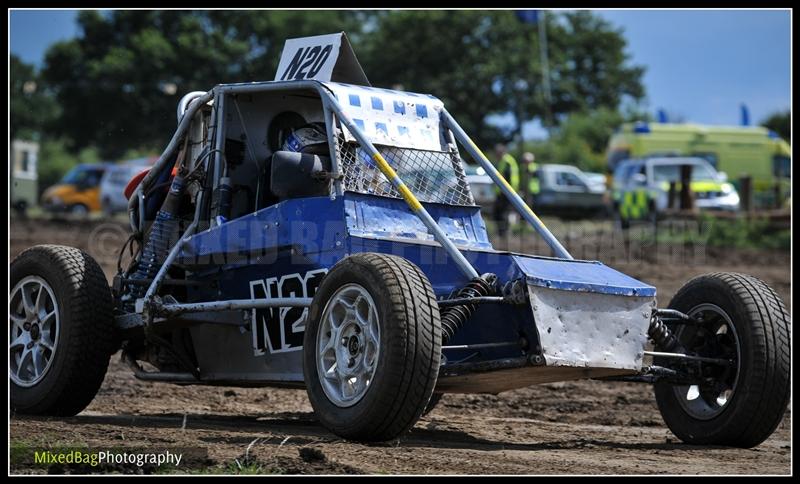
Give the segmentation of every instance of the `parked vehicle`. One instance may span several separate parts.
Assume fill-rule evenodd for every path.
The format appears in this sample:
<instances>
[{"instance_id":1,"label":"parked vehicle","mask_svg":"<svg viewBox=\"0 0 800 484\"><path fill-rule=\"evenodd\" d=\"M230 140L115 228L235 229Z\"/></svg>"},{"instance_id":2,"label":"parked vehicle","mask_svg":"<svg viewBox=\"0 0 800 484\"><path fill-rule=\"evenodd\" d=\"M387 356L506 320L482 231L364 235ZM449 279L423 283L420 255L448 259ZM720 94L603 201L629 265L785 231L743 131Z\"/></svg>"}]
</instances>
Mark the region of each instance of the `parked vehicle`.
<instances>
[{"instance_id":1,"label":"parked vehicle","mask_svg":"<svg viewBox=\"0 0 800 484\"><path fill-rule=\"evenodd\" d=\"M100 184L100 193L101 205L103 212L109 215L126 211L128 206L128 200L124 195L124 190L129 181L138 174L148 169L149 165L145 163L141 163L123 162L125 163L111 164L104 174Z\"/></svg>"},{"instance_id":2,"label":"parked vehicle","mask_svg":"<svg viewBox=\"0 0 800 484\"><path fill-rule=\"evenodd\" d=\"M494 188L494 184L491 178L486 173L484 169L479 166L465 164L464 168L466 175L466 179L474 198L475 202L484 210L490 210L497 196Z\"/></svg>"},{"instance_id":3,"label":"parked vehicle","mask_svg":"<svg viewBox=\"0 0 800 484\"><path fill-rule=\"evenodd\" d=\"M790 193L791 162L791 146L768 128L753 126L722 126L639 122L623 124L609 140L607 155L609 172L615 171L619 162L628 159L669 155L674 156L703 158L717 170L726 172L734 178L730 181L736 186L741 175L750 175L753 181L754 201L757 206L774 206L774 189L776 182L780 185L784 194Z\"/></svg>"},{"instance_id":4,"label":"parked vehicle","mask_svg":"<svg viewBox=\"0 0 800 484\"><path fill-rule=\"evenodd\" d=\"M20 140L13 140L11 148L13 164L11 172L10 203L12 208L18 212L24 214L28 208L36 205L38 194L38 175L37 166L38 160L39 144L35 142Z\"/></svg>"},{"instance_id":5,"label":"parked vehicle","mask_svg":"<svg viewBox=\"0 0 800 484\"><path fill-rule=\"evenodd\" d=\"M670 183L676 183L676 190L680 190L680 167L684 165L692 166L690 189L694 193L696 207L705 210L738 211L740 204L739 196L733 185L727 181L727 175L716 171L705 159L697 158L667 157L669 158L650 158L622 161L613 175L613 205L615 211L623 221L642 219L650 219L657 216L667 208Z\"/></svg>"},{"instance_id":6,"label":"parked vehicle","mask_svg":"<svg viewBox=\"0 0 800 484\"><path fill-rule=\"evenodd\" d=\"M42 207L49 212L68 213L79 216L85 216L92 212L101 210L100 195L100 183L104 174L109 169L109 163L95 163L93 164L81 164L75 167L64 176L61 181L45 190L42 196Z\"/></svg>"},{"instance_id":7,"label":"parked vehicle","mask_svg":"<svg viewBox=\"0 0 800 484\"><path fill-rule=\"evenodd\" d=\"M348 439L375 441L393 440L411 428L441 393L497 393L538 383L594 378L655 383L655 401L670 430L687 443L753 447L768 437L782 419L790 397L790 316L774 291L755 278L736 273L715 273L690 280L664 309L656 309L656 288L595 261L575 260L508 184L435 96L370 87L351 51L337 64L339 49L350 49L345 37L340 34L288 40L275 81L217 85L211 91L190 93L180 101L178 128L157 162L134 190L128 203L133 244L141 243L130 265L119 270L110 289L101 267L84 251L46 244L25 250L10 264L10 414L76 415L90 403L102 383L111 354L120 349L133 374L141 380L200 385L305 387L318 420L333 433ZM494 250L464 174L461 150L478 164L551 249L553 258ZM457 189L442 190L432 182L415 191L404 182L406 175L429 172ZM243 151L227 140L247 140ZM320 52L330 53L310 70ZM167 181L168 194L154 189Z\"/></svg>"},{"instance_id":8,"label":"parked vehicle","mask_svg":"<svg viewBox=\"0 0 800 484\"><path fill-rule=\"evenodd\" d=\"M534 208L543 213L553 213L565 216L575 216L584 217L588 215L606 214L608 207L605 183L591 178L575 166L558 164L543 164L539 166L540 191L534 202Z\"/></svg>"},{"instance_id":9,"label":"parked vehicle","mask_svg":"<svg viewBox=\"0 0 800 484\"><path fill-rule=\"evenodd\" d=\"M588 178L590 184L603 187L604 188L608 188L608 178L604 173L589 172L583 171L582 173Z\"/></svg>"}]
</instances>

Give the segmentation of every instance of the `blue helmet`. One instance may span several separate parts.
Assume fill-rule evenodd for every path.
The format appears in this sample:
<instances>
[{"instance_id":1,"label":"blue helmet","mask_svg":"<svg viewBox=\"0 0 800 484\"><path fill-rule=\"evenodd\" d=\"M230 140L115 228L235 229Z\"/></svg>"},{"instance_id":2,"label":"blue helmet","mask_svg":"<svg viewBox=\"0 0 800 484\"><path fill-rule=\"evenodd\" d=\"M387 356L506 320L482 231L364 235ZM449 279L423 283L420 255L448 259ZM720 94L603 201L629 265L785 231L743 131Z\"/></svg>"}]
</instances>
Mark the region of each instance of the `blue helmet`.
<instances>
[{"instance_id":1,"label":"blue helmet","mask_svg":"<svg viewBox=\"0 0 800 484\"><path fill-rule=\"evenodd\" d=\"M305 125L292 131L285 139L281 149L286 151L315 154L328 154L327 137L326 131L324 123L318 122Z\"/></svg>"}]
</instances>

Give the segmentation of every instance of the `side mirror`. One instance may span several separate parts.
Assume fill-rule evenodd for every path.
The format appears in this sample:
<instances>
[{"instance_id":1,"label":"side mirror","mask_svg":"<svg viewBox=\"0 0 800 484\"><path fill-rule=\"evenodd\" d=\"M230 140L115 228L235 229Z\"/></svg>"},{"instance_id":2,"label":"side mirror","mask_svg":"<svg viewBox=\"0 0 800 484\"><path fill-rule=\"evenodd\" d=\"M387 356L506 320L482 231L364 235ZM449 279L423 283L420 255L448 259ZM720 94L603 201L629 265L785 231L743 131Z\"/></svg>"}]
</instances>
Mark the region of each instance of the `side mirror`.
<instances>
[{"instance_id":1,"label":"side mirror","mask_svg":"<svg viewBox=\"0 0 800 484\"><path fill-rule=\"evenodd\" d=\"M645 185L647 182L647 178L645 174L639 173L637 173L632 176L632 180L634 184L641 185Z\"/></svg>"},{"instance_id":2,"label":"side mirror","mask_svg":"<svg viewBox=\"0 0 800 484\"><path fill-rule=\"evenodd\" d=\"M723 182L728 180L728 176L726 172L720 171L718 174L721 181L723 181Z\"/></svg>"}]
</instances>

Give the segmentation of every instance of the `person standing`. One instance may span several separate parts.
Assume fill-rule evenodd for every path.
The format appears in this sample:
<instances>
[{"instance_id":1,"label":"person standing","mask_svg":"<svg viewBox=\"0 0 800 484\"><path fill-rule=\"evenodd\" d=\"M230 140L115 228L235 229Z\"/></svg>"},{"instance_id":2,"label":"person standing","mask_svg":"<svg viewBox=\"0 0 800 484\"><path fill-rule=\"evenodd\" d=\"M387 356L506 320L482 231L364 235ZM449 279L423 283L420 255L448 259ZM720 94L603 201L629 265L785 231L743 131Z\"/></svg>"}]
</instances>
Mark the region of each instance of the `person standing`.
<instances>
[{"instance_id":1,"label":"person standing","mask_svg":"<svg viewBox=\"0 0 800 484\"><path fill-rule=\"evenodd\" d=\"M519 193L529 206L533 207L540 190L540 180L538 168L538 165L535 161L535 155L529 151L522 154L522 193Z\"/></svg>"},{"instance_id":2,"label":"person standing","mask_svg":"<svg viewBox=\"0 0 800 484\"><path fill-rule=\"evenodd\" d=\"M495 163L497 169L515 191L519 191L520 178L519 167L516 160L507 150L505 144L497 144L495 147ZM493 209L493 218L497 224L499 236L503 236L507 233L508 227L508 215L511 208L511 204L507 198L501 191L499 187L495 186L496 198Z\"/></svg>"}]
</instances>

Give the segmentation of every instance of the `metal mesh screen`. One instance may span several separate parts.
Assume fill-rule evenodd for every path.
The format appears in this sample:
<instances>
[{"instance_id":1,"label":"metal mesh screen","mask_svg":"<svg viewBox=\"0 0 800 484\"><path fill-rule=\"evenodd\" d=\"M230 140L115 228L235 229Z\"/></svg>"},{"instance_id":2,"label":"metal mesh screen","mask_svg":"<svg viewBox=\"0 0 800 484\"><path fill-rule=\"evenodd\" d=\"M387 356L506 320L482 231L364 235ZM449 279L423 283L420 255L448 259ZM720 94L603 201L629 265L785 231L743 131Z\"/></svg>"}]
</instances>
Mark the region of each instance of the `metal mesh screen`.
<instances>
[{"instance_id":1,"label":"metal mesh screen","mask_svg":"<svg viewBox=\"0 0 800 484\"><path fill-rule=\"evenodd\" d=\"M426 151L385 146L375 146L386 160L420 201L465 206L475 205L460 158L456 152L446 152ZM396 198L403 198L392 184L385 178L367 152L361 149L357 142L348 142L340 132L336 144L337 156L342 177L342 189L350 191Z\"/></svg>"}]
</instances>

